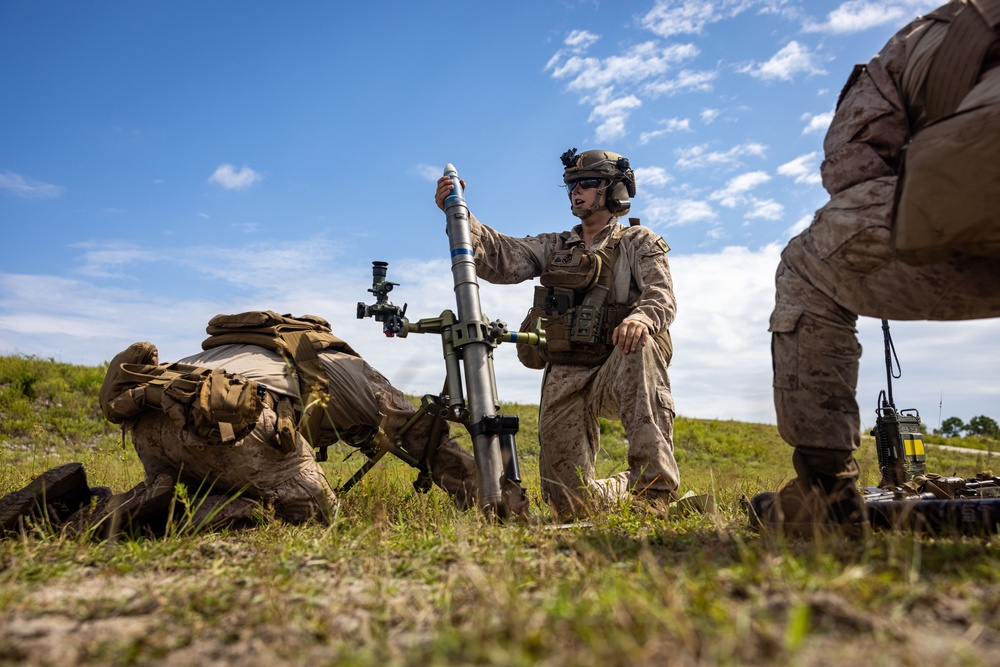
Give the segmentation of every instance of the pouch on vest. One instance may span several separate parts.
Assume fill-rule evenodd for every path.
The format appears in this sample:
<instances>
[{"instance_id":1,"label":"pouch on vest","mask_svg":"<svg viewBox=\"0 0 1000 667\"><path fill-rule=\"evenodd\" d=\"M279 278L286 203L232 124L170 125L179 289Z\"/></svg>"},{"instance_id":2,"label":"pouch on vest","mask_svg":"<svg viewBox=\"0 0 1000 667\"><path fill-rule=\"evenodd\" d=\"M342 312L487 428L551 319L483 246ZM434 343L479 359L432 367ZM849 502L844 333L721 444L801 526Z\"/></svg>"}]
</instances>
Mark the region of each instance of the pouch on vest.
<instances>
[{"instance_id":1,"label":"pouch on vest","mask_svg":"<svg viewBox=\"0 0 1000 667\"><path fill-rule=\"evenodd\" d=\"M128 391L135 384L133 378L126 376L121 369L124 364L158 365L158 350L151 342L136 342L117 354L110 362L99 393L99 401L104 417L113 423L121 424L138 416L141 412L143 405L136 403Z\"/></svg>"},{"instance_id":2,"label":"pouch on vest","mask_svg":"<svg viewBox=\"0 0 1000 667\"><path fill-rule=\"evenodd\" d=\"M562 288L579 292L586 291L596 284L601 270L602 263L599 255L579 246L575 246L550 253L545 269L540 276L540 280L543 285L554 288Z\"/></svg>"},{"instance_id":3,"label":"pouch on vest","mask_svg":"<svg viewBox=\"0 0 1000 667\"><path fill-rule=\"evenodd\" d=\"M897 187L892 226L893 244L903 262L917 265L939 262L959 254L1000 258L1000 67L980 75L987 52L997 44L1000 21L1000 2L993 0L976 2L948 5L935 11L951 21L924 75L922 95L928 123L916 131L905 150Z\"/></svg>"},{"instance_id":4,"label":"pouch on vest","mask_svg":"<svg viewBox=\"0 0 1000 667\"><path fill-rule=\"evenodd\" d=\"M203 377L191 409L192 423L192 431L212 445L234 445L253 430L263 408L259 383L215 369Z\"/></svg>"},{"instance_id":5,"label":"pouch on vest","mask_svg":"<svg viewBox=\"0 0 1000 667\"><path fill-rule=\"evenodd\" d=\"M135 355L147 345L155 352L151 344L137 344L117 356L108 371L102 390L102 409L106 417L114 423L124 423L138 417L146 410L155 410L165 413L180 430L186 428L210 445L235 445L253 430L263 408L266 389L257 383L219 369L211 369L181 364L156 364L120 362L123 358L148 358L149 354Z\"/></svg>"},{"instance_id":6,"label":"pouch on vest","mask_svg":"<svg viewBox=\"0 0 1000 667\"><path fill-rule=\"evenodd\" d=\"M519 327L518 332L541 334L545 329L546 310L545 305L547 299L548 289L537 285L534 289L534 297L533 304ZM520 362L529 369L543 369L546 363L541 357L539 346L520 343L516 345L517 356Z\"/></svg>"}]
</instances>

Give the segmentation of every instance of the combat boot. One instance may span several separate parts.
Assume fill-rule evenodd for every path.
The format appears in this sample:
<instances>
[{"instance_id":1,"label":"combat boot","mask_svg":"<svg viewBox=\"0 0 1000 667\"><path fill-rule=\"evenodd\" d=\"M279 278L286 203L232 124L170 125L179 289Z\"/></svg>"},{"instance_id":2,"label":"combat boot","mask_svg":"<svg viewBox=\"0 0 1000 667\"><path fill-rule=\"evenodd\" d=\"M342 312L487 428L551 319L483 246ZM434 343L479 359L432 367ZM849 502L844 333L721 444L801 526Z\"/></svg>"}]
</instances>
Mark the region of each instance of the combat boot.
<instances>
[{"instance_id":1,"label":"combat boot","mask_svg":"<svg viewBox=\"0 0 1000 667\"><path fill-rule=\"evenodd\" d=\"M27 519L44 516L55 524L59 524L74 512L90 502L91 493L87 483L86 475L82 463L75 462L59 466L42 473L23 488L0 498L0 535L23 530Z\"/></svg>"},{"instance_id":2,"label":"combat boot","mask_svg":"<svg viewBox=\"0 0 1000 667\"><path fill-rule=\"evenodd\" d=\"M678 500L679 496L674 491L645 489L646 490L633 494L630 500L631 507L637 514L666 519L670 513L670 505L674 503Z\"/></svg>"},{"instance_id":3,"label":"combat boot","mask_svg":"<svg viewBox=\"0 0 1000 667\"><path fill-rule=\"evenodd\" d=\"M857 485L860 471L851 451L797 447L793 455L793 464L798 476L778 491L757 494L747 504L751 527L771 532L779 532L804 537L811 537L821 531L838 531L847 535L859 536L865 533L869 526L866 506Z\"/></svg>"},{"instance_id":4,"label":"combat boot","mask_svg":"<svg viewBox=\"0 0 1000 667\"><path fill-rule=\"evenodd\" d=\"M135 534L145 531L155 534L162 534L165 528L169 511L174 495L174 481L169 474L160 474L150 482L142 482L127 492L105 496L92 506L84 507L71 516L66 522L68 531L79 534L92 529L95 539L109 539L117 536L124 532Z\"/></svg>"}]
</instances>

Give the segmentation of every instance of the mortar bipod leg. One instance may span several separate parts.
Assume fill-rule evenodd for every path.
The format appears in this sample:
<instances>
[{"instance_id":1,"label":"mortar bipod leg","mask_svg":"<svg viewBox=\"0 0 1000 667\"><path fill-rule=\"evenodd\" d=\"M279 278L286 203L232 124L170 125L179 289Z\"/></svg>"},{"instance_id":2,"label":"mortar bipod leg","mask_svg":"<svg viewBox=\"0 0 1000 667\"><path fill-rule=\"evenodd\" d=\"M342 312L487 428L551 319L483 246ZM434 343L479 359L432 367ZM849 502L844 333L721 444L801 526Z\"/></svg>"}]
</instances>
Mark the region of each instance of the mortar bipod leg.
<instances>
[{"instance_id":1,"label":"mortar bipod leg","mask_svg":"<svg viewBox=\"0 0 1000 667\"><path fill-rule=\"evenodd\" d=\"M372 442L377 447L377 452L370 458L363 465L337 492L344 493L348 491L362 479L386 453L392 453L409 465L419 469L422 463L405 451L401 447L386 436L384 428L387 417L384 415ZM403 433L411 426L415 419L411 418L397 434L397 439L401 439Z\"/></svg>"}]
</instances>

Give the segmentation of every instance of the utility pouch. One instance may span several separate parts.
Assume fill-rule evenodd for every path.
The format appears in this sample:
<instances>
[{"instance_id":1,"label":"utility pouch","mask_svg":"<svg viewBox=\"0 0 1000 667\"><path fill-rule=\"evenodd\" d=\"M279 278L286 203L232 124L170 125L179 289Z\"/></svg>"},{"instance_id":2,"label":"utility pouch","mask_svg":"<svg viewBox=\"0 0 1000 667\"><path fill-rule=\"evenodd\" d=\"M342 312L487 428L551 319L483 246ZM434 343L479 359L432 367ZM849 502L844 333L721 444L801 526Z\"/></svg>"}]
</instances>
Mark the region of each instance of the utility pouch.
<instances>
[{"instance_id":1,"label":"utility pouch","mask_svg":"<svg viewBox=\"0 0 1000 667\"><path fill-rule=\"evenodd\" d=\"M577 292L583 292L589 290L598 280L602 264L601 259L597 254L579 246L574 246L550 253L545 269L540 276L540 281L543 286L553 288L562 288Z\"/></svg>"},{"instance_id":2,"label":"utility pouch","mask_svg":"<svg viewBox=\"0 0 1000 667\"><path fill-rule=\"evenodd\" d=\"M257 383L238 376L227 373L220 369L214 369L210 373L203 375L191 410L192 422L192 430L211 445L234 445L253 430L263 408L261 394L266 394L266 388L259 392L261 386Z\"/></svg>"},{"instance_id":3,"label":"utility pouch","mask_svg":"<svg viewBox=\"0 0 1000 667\"><path fill-rule=\"evenodd\" d=\"M599 342L602 337L602 324L605 304L610 290L602 285L597 285L588 292L583 302L577 309L570 335L570 342L589 345Z\"/></svg>"},{"instance_id":4,"label":"utility pouch","mask_svg":"<svg viewBox=\"0 0 1000 667\"><path fill-rule=\"evenodd\" d=\"M134 380L122 371L124 364L158 365L158 350L151 342L136 342L116 355L110 363L99 393L99 401L104 417L114 424L122 424L138 416L142 410L142 406L129 391L135 384Z\"/></svg>"},{"instance_id":5,"label":"utility pouch","mask_svg":"<svg viewBox=\"0 0 1000 667\"><path fill-rule=\"evenodd\" d=\"M277 430L279 441L281 448L285 453L289 453L295 450L295 411L291 401L286 397L282 397L277 403L276 407L277 425Z\"/></svg>"},{"instance_id":6,"label":"utility pouch","mask_svg":"<svg viewBox=\"0 0 1000 667\"><path fill-rule=\"evenodd\" d=\"M1000 69L990 60L1000 38L1000 4L995 0L974 0L960 3L949 3L930 15L952 20L946 29L934 24L918 43L904 76L912 74L920 83L927 123L914 133L904 153L893 212L892 241L902 261L916 265L940 262L962 254L1000 259L1000 197L997 186L1000 176L997 149L1000 144ZM926 41L930 46L930 30L945 31L932 57L915 58ZM918 76L917 62L930 62Z\"/></svg>"},{"instance_id":7,"label":"utility pouch","mask_svg":"<svg viewBox=\"0 0 1000 667\"><path fill-rule=\"evenodd\" d=\"M672 359L673 348L672 344L672 340L669 329L664 329L653 335L653 339L660 348L665 358L666 363L669 365Z\"/></svg>"},{"instance_id":8,"label":"utility pouch","mask_svg":"<svg viewBox=\"0 0 1000 667\"><path fill-rule=\"evenodd\" d=\"M548 362L552 362L557 354L569 352L572 348L570 337L575 309L570 309L565 312L557 314L551 314L545 318L546 348L540 355Z\"/></svg>"},{"instance_id":9,"label":"utility pouch","mask_svg":"<svg viewBox=\"0 0 1000 667\"><path fill-rule=\"evenodd\" d=\"M267 397L266 387L257 383L221 370L178 364L122 363L118 361L110 366L102 390L102 409L110 422L121 423L137 418L146 410L157 410L167 415L178 428L186 428L210 445L235 445L254 429ZM138 356L128 351L140 349L133 346L115 358L151 358L149 354Z\"/></svg>"},{"instance_id":10,"label":"utility pouch","mask_svg":"<svg viewBox=\"0 0 1000 667\"><path fill-rule=\"evenodd\" d=\"M541 333L545 328L546 314L545 305L549 289L538 285L534 289L534 296L533 305L527 313L518 330L524 333ZM525 367L532 369L542 369L546 366L541 356L540 346L518 343L516 347L518 359Z\"/></svg>"},{"instance_id":11,"label":"utility pouch","mask_svg":"<svg viewBox=\"0 0 1000 667\"><path fill-rule=\"evenodd\" d=\"M546 313L551 315L560 314L565 314L573 308L576 302L576 294L573 290L566 288L555 287L546 289L546 294L543 307Z\"/></svg>"}]
</instances>

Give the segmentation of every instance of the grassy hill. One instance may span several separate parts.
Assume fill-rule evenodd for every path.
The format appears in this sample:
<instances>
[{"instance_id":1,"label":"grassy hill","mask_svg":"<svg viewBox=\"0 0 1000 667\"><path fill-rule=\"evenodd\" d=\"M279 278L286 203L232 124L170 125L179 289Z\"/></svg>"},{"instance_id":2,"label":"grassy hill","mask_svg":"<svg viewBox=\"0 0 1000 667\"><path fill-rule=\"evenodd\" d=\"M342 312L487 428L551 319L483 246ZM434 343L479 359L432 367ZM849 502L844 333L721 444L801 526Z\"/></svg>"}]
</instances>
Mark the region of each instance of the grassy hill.
<instances>
[{"instance_id":1,"label":"grassy hill","mask_svg":"<svg viewBox=\"0 0 1000 667\"><path fill-rule=\"evenodd\" d=\"M594 516L592 526L492 525L473 512L457 513L440 491L418 496L410 487L414 471L396 461L384 461L346 496L334 527L273 524L252 530L198 534L182 531L162 540L128 539L99 544L40 529L23 538L0 540L0 664L163 664L631 665L950 664L995 664L1000 638L1000 581L996 566L998 538L938 538L908 534L877 534L856 541L833 536L814 541L761 537L748 530L738 502L742 496L774 488L791 475L790 452L771 425L679 418L674 436L683 490L714 494L720 511L714 516L680 513L667 519L645 517L623 507ZM142 468L118 429L101 418L96 397L105 370L21 357L0 357L0 495L21 487L34 474L66 461L83 461L91 481L122 491L142 479ZM537 405L504 406L522 418L518 442L525 482L541 517L537 476ZM929 470L969 475L993 465L988 445L974 456L928 449ZM620 424L603 421L599 475L625 469L626 446ZM334 486L347 478L361 462L335 450L324 467ZM866 483L875 482L874 450L868 441L858 453Z\"/></svg>"}]
</instances>

